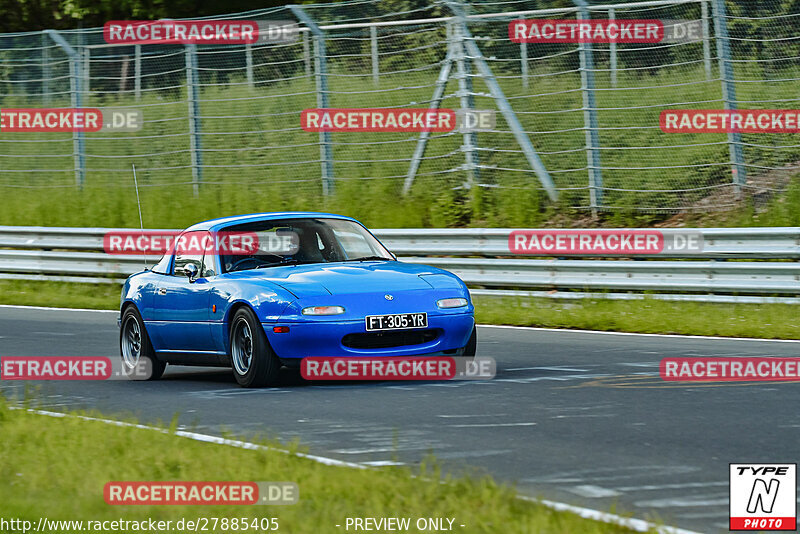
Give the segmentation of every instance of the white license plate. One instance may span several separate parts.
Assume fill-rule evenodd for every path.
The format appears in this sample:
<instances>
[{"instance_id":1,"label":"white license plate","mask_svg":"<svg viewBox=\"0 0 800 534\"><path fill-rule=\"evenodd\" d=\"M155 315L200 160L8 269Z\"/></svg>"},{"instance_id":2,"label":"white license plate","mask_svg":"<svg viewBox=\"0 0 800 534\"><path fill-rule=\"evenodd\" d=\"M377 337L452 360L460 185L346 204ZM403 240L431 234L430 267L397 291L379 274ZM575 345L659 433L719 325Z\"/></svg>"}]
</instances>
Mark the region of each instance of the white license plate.
<instances>
[{"instance_id":1,"label":"white license plate","mask_svg":"<svg viewBox=\"0 0 800 534\"><path fill-rule=\"evenodd\" d=\"M399 330L406 329L423 328L427 327L427 314L423 312L417 313L409 313L365 316L366 331L389 330Z\"/></svg>"}]
</instances>

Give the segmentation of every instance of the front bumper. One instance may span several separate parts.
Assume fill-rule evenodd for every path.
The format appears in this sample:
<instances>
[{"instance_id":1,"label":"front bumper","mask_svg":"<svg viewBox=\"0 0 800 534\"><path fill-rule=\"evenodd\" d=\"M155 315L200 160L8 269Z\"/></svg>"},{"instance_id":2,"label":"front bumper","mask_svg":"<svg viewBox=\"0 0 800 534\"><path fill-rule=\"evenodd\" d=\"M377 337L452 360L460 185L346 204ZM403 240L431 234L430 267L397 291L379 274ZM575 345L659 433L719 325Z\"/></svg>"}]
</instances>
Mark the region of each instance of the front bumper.
<instances>
[{"instance_id":1,"label":"front bumper","mask_svg":"<svg viewBox=\"0 0 800 534\"><path fill-rule=\"evenodd\" d=\"M372 345L384 345L393 341L376 339L374 343L370 343L369 334L366 330L364 318L357 320L313 322L306 323L286 322L264 323L263 326L271 346L280 359L298 359L306 357L359 357L382 356L412 356L458 350L467 344L475 324L473 313L449 314L428 315L428 325L426 329L394 331L388 332L398 333L396 342L402 343L399 333L405 333L404 340L414 344L400 344L396 346L368 346ZM290 330L286 333L273 333L273 326L288 326ZM361 341L353 344L353 335ZM350 334L347 342L348 346L342 340Z\"/></svg>"}]
</instances>

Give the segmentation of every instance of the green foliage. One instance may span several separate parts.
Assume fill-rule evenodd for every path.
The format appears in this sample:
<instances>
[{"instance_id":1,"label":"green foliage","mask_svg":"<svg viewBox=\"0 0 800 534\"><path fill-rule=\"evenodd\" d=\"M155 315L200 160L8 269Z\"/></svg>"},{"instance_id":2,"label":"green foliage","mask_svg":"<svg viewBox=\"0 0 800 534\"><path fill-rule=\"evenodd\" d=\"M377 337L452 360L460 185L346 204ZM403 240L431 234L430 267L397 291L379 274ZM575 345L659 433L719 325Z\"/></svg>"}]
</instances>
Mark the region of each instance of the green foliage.
<instances>
[{"instance_id":1,"label":"green foliage","mask_svg":"<svg viewBox=\"0 0 800 534\"><path fill-rule=\"evenodd\" d=\"M619 301L602 299L560 300L541 298L502 298L485 296L475 298L477 323L562 328L651 333L787 339L800 339L800 310L797 304L724 304L718 303L672 302L652 299Z\"/></svg>"},{"instance_id":2,"label":"green foliage","mask_svg":"<svg viewBox=\"0 0 800 534\"><path fill-rule=\"evenodd\" d=\"M199 517L246 518L278 517L279 532L314 533L340 533L346 517L381 516L410 517L450 517L465 525L464 532L513 534L562 533L608 534L632 532L617 525L592 521L515 498L514 488L498 484L487 476L458 477L446 475L433 458L417 468L358 469L325 465L292 454L299 448L261 439L251 440L264 445L264 449L252 450L195 441L173 435L175 424L161 426L162 431L112 425L73 417L54 418L15 409L0 395L0 475L6 483L0 485L0 499L5 517L27 520L36 525L43 514L50 520L164 520L195 519ZM298 504L272 507L266 506L109 506L103 500L103 489L106 482L122 480L259 481L293 481L299 486ZM209 532L233 532L234 528L223 529L209 522ZM59 532L73 532L64 526ZM105 415L76 413L98 417ZM30 402L35 407L36 396Z\"/></svg>"}]
</instances>

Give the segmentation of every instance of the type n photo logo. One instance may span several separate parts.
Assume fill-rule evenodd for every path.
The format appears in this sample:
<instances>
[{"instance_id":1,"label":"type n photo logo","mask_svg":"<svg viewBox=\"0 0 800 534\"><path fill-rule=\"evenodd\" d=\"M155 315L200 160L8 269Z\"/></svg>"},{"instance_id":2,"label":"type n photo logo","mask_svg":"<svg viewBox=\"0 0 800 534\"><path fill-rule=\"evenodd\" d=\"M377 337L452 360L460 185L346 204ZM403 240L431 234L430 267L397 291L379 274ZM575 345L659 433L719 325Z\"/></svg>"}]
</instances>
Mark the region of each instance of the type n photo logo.
<instances>
[{"instance_id":1,"label":"type n photo logo","mask_svg":"<svg viewBox=\"0 0 800 534\"><path fill-rule=\"evenodd\" d=\"M796 531L797 505L797 478L796 480L797 464L782 464L767 463L763 464L730 464L730 530L789 531Z\"/></svg>"}]
</instances>

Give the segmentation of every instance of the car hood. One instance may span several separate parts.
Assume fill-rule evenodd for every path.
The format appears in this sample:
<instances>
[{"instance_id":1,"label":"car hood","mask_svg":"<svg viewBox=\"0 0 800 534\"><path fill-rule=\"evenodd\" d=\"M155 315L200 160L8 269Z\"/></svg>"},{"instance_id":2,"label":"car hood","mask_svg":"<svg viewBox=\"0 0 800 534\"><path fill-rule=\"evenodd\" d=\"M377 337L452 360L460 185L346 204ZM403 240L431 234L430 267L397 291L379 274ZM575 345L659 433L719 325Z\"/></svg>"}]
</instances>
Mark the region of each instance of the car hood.
<instances>
[{"instance_id":1,"label":"car hood","mask_svg":"<svg viewBox=\"0 0 800 534\"><path fill-rule=\"evenodd\" d=\"M278 285L300 298L328 295L363 293L390 291L432 289L433 285L425 281L426 275L441 274L453 277L445 271L429 266L392 261L370 261L315 264L275 267L251 270L227 274L231 279L245 279L253 281L265 281Z\"/></svg>"}]
</instances>

